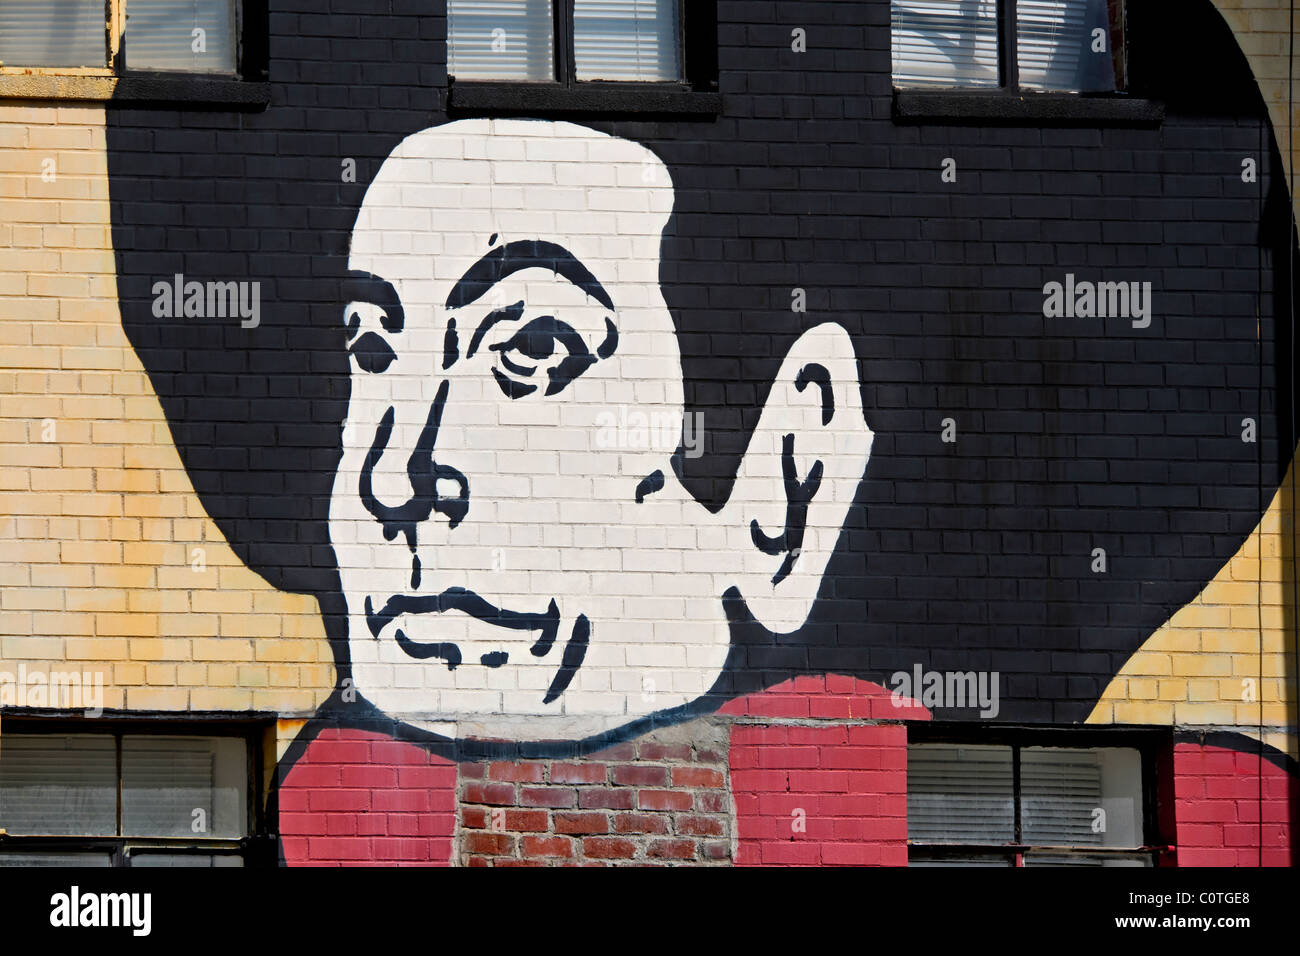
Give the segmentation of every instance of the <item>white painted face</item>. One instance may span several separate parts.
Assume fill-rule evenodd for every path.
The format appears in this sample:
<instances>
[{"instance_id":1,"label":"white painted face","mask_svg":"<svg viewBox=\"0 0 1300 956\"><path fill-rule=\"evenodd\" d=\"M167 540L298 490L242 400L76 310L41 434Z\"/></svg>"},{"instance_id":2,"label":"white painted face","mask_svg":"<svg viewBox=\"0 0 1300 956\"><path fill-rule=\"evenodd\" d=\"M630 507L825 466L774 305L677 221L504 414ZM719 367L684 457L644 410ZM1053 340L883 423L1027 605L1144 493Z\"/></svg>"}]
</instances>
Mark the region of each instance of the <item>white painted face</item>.
<instances>
[{"instance_id":1,"label":"white painted face","mask_svg":"<svg viewBox=\"0 0 1300 956\"><path fill-rule=\"evenodd\" d=\"M683 490L669 461L683 437L683 389L676 332L659 287L659 245L673 207L673 184L663 163L644 147L566 122L468 119L413 134L392 151L367 192L352 235L345 321L351 358L351 397L330 511L330 531L347 604L352 678L359 693L395 719L447 737L522 740L582 739L698 699L723 671L731 641L722 595L734 587L757 619L778 632L804 624L871 449L851 342L839 326L821 325L799 338L778 375L727 506L713 515Z\"/></svg>"}]
</instances>

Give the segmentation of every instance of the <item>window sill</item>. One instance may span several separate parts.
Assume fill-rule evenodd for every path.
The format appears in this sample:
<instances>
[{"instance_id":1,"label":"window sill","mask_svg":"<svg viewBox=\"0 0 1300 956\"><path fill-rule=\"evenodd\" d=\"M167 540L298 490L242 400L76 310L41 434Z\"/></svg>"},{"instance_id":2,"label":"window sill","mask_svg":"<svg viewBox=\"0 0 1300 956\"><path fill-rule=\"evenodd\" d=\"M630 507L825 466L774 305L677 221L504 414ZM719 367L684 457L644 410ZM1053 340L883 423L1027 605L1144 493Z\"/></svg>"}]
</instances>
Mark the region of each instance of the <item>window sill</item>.
<instances>
[{"instance_id":1,"label":"window sill","mask_svg":"<svg viewBox=\"0 0 1300 956\"><path fill-rule=\"evenodd\" d=\"M129 104L133 106L219 108L258 110L266 108L270 101L270 84L220 76L153 73L134 73L122 76L100 75L82 75L48 72L0 74L0 99L56 100Z\"/></svg>"},{"instance_id":2,"label":"window sill","mask_svg":"<svg viewBox=\"0 0 1300 956\"><path fill-rule=\"evenodd\" d=\"M893 116L896 123L966 123L1014 125L1029 123L1069 125L1160 126L1164 116L1164 103L1120 94L1027 93L910 90L895 89L893 101Z\"/></svg>"},{"instance_id":3,"label":"window sill","mask_svg":"<svg viewBox=\"0 0 1300 956\"><path fill-rule=\"evenodd\" d=\"M453 82L449 86L448 111L459 115L526 114L666 114L713 118L721 113L722 94L696 91L684 86L662 86L647 84L590 83L571 88L552 84L473 81Z\"/></svg>"}]
</instances>

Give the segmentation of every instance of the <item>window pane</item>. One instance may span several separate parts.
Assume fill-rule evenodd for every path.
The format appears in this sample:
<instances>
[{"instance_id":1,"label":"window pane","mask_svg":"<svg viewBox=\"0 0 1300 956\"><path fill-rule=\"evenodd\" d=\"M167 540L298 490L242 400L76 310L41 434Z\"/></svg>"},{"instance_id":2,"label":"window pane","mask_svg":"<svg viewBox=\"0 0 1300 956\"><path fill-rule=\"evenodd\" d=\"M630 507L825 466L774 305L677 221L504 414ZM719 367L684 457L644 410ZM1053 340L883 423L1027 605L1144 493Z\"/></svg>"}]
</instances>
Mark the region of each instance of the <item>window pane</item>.
<instances>
[{"instance_id":1,"label":"window pane","mask_svg":"<svg viewBox=\"0 0 1300 956\"><path fill-rule=\"evenodd\" d=\"M234 72L236 68L235 21L235 0L127 0L124 42L126 64L129 69L143 69L196 72Z\"/></svg>"},{"instance_id":2,"label":"window pane","mask_svg":"<svg viewBox=\"0 0 1300 956\"><path fill-rule=\"evenodd\" d=\"M106 868L112 865L111 853L103 851L17 851L13 852L0 852L0 867L83 867Z\"/></svg>"},{"instance_id":3,"label":"window pane","mask_svg":"<svg viewBox=\"0 0 1300 956\"><path fill-rule=\"evenodd\" d=\"M1139 751L1129 748L1098 749L1022 748L1021 755L1022 809L1022 837L1025 843L1052 846L1085 846L1134 847L1142 845L1141 808L1141 761Z\"/></svg>"},{"instance_id":4,"label":"window pane","mask_svg":"<svg viewBox=\"0 0 1300 956\"><path fill-rule=\"evenodd\" d=\"M147 852L133 851L130 856L130 867L135 868L159 868L188 867L209 868L242 867L244 862L238 854L229 854L164 852Z\"/></svg>"},{"instance_id":5,"label":"window pane","mask_svg":"<svg viewBox=\"0 0 1300 956\"><path fill-rule=\"evenodd\" d=\"M891 37L894 83L899 87L980 88L1000 86L998 47L997 0L893 0Z\"/></svg>"},{"instance_id":6,"label":"window pane","mask_svg":"<svg viewBox=\"0 0 1300 956\"><path fill-rule=\"evenodd\" d=\"M680 50L678 0L575 0L574 17L574 52L577 78L581 80L660 81L680 80L682 76Z\"/></svg>"},{"instance_id":7,"label":"window pane","mask_svg":"<svg viewBox=\"0 0 1300 956\"><path fill-rule=\"evenodd\" d=\"M1017 56L1021 88L1044 90L1094 92L1117 90L1114 45L1118 32L1112 36L1108 0L1017 0ZM1113 5L1118 16L1120 6L1116 1Z\"/></svg>"},{"instance_id":8,"label":"window pane","mask_svg":"<svg viewBox=\"0 0 1300 956\"><path fill-rule=\"evenodd\" d=\"M245 835L247 790L246 743L238 738L124 736L122 750L123 806L123 834L129 836L236 838Z\"/></svg>"},{"instance_id":9,"label":"window pane","mask_svg":"<svg viewBox=\"0 0 1300 956\"><path fill-rule=\"evenodd\" d=\"M550 0L448 0L449 74L461 79L502 79L551 82L555 79L553 46L554 36L553 12Z\"/></svg>"},{"instance_id":10,"label":"window pane","mask_svg":"<svg viewBox=\"0 0 1300 956\"><path fill-rule=\"evenodd\" d=\"M48 0L0 0L0 63L6 66L59 67L104 67L107 63L107 38L104 0L61 0L56 4Z\"/></svg>"},{"instance_id":11,"label":"window pane","mask_svg":"<svg viewBox=\"0 0 1300 956\"><path fill-rule=\"evenodd\" d=\"M1003 746L962 746L946 744L915 744L908 748L908 835L910 840L937 843L972 843L995 844L1012 842L1014 837L1013 773L1011 748Z\"/></svg>"},{"instance_id":12,"label":"window pane","mask_svg":"<svg viewBox=\"0 0 1300 956\"><path fill-rule=\"evenodd\" d=\"M54 835L116 836L117 791L115 740L107 735L6 734L0 747L0 826L15 835L49 834Z\"/></svg>"}]
</instances>

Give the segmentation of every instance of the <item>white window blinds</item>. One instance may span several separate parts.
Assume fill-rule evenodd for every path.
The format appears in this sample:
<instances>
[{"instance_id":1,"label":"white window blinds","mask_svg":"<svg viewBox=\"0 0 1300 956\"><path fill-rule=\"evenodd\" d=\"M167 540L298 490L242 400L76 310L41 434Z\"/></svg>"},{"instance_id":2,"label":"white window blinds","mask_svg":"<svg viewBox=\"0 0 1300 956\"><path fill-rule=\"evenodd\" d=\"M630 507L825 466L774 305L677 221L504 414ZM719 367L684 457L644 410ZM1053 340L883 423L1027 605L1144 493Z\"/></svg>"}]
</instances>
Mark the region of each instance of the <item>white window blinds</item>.
<instances>
[{"instance_id":1,"label":"white window blinds","mask_svg":"<svg viewBox=\"0 0 1300 956\"><path fill-rule=\"evenodd\" d=\"M0 0L0 65L34 67L105 67L107 63L106 7L104 0L25 0Z\"/></svg>"},{"instance_id":2,"label":"white window blinds","mask_svg":"<svg viewBox=\"0 0 1300 956\"><path fill-rule=\"evenodd\" d=\"M92 735L34 734L6 734L0 747L0 825L12 835L65 835L110 836L117 833L117 776L115 740L111 737Z\"/></svg>"},{"instance_id":3,"label":"white window blinds","mask_svg":"<svg viewBox=\"0 0 1300 956\"><path fill-rule=\"evenodd\" d=\"M122 741L122 835L137 836L237 838L245 834L246 806L246 745L242 739L150 736L127 736Z\"/></svg>"},{"instance_id":4,"label":"white window blinds","mask_svg":"<svg viewBox=\"0 0 1300 956\"><path fill-rule=\"evenodd\" d=\"M460 79L488 79L546 82L555 80L554 55L554 19L550 0L448 0L448 73Z\"/></svg>"},{"instance_id":5,"label":"white window blinds","mask_svg":"<svg viewBox=\"0 0 1300 956\"><path fill-rule=\"evenodd\" d=\"M169 71L234 73L236 69L235 0L127 0L124 38L126 68Z\"/></svg>"},{"instance_id":6,"label":"white window blinds","mask_svg":"<svg viewBox=\"0 0 1300 956\"><path fill-rule=\"evenodd\" d=\"M1014 842L1013 756L1009 746L917 744L908 748L908 838L918 842L996 844Z\"/></svg>"},{"instance_id":7,"label":"white window blinds","mask_svg":"<svg viewBox=\"0 0 1300 956\"><path fill-rule=\"evenodd\" d=\"M574 49L576 72L578 80L606 80L647 82L680 80L682 76L679 11L679 0L574 0Z\"/></svg>"},{"instance_id":8,"label":"white window blinds","mask_svg":"<svg viewBox=\"0 0 1300 956\"><path fill-rule=\"evenodd\" d=\"M1116 78L1107 0L1017 0L1017 58L1021 86L1030 89L1060 91L1089 92L1115 91Z\"/></svg>"},{"instance_id":9,"label":"white window blinds","mask_svg":"<svg viewBox=\"0 0 1300 956\"><path fill-rule=\"evenodd\" d=\"M893 0L891 38L894 82L897 87L976 88L998 87L1000 83L998 44L997 0Z\"/></svg>"}]
</instances>

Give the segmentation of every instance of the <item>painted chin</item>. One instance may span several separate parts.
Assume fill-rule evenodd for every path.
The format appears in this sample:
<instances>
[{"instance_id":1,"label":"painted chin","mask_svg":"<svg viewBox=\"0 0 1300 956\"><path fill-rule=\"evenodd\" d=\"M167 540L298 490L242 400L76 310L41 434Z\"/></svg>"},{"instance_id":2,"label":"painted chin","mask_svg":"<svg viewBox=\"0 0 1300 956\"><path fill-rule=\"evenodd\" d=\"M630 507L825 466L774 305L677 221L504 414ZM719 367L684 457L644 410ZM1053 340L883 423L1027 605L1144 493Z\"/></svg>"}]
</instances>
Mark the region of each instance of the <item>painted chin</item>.
<instances>
[{"instance_id":1,"label":"painted chin","mask_svg":"<svg viewBox=\"0 0 1300 956\"><path fill-rule=\"evenodd\" d=\"M540 702L545 706L558 702L584 662L590 641L591 624L584 613L570 620L561 616L554 598L543 612L520 611L496 606L467 588L450 588L438 594L412 595L402 594L388 595L380 604L371 594L364 598L364 623L369 635L376 640L393 641L406 658L455 671L460 668L478 666L491 670L514 666L540 667L550 671L552 676Z\"/></svg>"}]
</instances>

